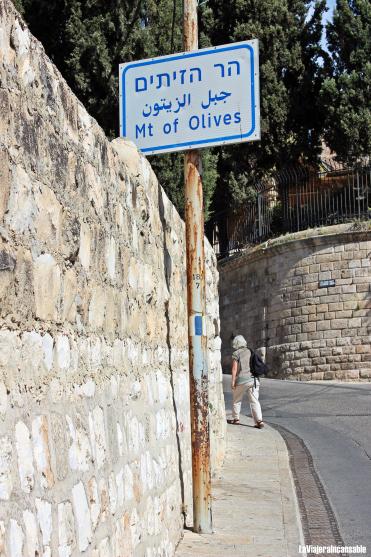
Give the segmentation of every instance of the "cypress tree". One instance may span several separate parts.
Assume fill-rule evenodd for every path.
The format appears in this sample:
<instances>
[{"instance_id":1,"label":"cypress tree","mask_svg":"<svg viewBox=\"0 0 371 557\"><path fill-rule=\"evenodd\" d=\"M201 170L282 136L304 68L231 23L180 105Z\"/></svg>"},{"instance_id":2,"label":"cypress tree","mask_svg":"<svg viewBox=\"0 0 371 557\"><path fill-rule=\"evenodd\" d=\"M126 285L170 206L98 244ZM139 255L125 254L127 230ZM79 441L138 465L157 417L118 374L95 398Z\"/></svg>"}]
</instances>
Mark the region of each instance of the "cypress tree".
<instances>
[{"instance_id":1,"label":"cypress tree","mask_svg":"<svg viewBox=\"0 0 371 557\"><path fill-rule=\"evenodd\" d=\"M182 51L182 0L14 0L15 5L22 13L32 32L42 43L48 55L57 66L72 89L87 109L103 128L110 139L119 135L118 102L118 67L120 63ZM183 155L176 153L149 157L162 186L178 209L182 214L184 203L183 168ZM202 154L204 170L204 183L205 213L207 218L209 205L215 188L216 178L216 156L205 149Z\"/></svg>"},{"instance_id":2,"label":"cypress tree","mask_svg":"<svg viewBox=\"0 0 371 557\"><path fill-rule=\"evenodd\" d=\"M299 0L235 0L228 2L211 0L203 6L201 19L202 43L215 45L257 38L259 42L261 98L261 141L221 148L218 167L219 176L214 206L216 210L242 203L252 196L251 184L259 177L291 162L316 158L320 148L321 121L319 116L318 96L322 81L321 60L324 54L321 47L322 26L321 21L325 6L325 0L315 2L310 12L310 2Z\"/></svg>"},{"instance_id":3,"label":"cypress tree","mask_svg":"<svg viewBox=\"0 0 371 557\"><path fill-rule=\"evenodd\" d=\"M321 99L323 107L323 116L325 124L325 138L330 147L335 151L340 159L349 161L371 154L371 7L369 0L337 0L332 22L327 24L327 36L328 46L331 56L331 64L330 69L321 89Z\"/></svg>"}]
</instances>

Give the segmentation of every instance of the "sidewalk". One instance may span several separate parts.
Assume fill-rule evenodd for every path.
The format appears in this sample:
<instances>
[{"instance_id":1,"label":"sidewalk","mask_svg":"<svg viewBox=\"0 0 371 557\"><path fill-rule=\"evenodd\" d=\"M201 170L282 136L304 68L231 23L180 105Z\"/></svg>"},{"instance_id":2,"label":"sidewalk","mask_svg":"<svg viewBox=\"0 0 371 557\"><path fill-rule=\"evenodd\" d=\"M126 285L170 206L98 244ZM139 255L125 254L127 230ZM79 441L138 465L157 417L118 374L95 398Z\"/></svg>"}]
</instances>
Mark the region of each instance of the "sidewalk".
<instances>
[{"instance_id":1,"label":"sidewalk","mask_svg":"<svg viewBox=\"0 0 371 557\"><path fill-rule=\"evenodd\" d=\"M275 430L267 425L263 430L255 429L251 418L241 415L241 426L228 425L227 453L220 479L213 480L213 522L214 534L199 535L187 530L175 553L176 557L266 557L294 557L298 555L298 546L303 543L297 505L285 442Z\"/></svg>"}]
</instances>

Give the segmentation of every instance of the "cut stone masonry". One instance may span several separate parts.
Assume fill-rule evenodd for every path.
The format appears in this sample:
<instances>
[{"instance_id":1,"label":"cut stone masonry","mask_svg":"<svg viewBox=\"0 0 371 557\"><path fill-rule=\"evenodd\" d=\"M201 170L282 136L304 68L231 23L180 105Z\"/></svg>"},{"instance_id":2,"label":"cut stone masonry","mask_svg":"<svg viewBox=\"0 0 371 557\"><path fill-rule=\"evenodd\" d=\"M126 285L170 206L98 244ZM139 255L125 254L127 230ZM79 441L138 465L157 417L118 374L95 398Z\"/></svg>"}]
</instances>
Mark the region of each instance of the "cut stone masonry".
<instances>
[{"instance_id":1,"label":"cut stone masonry","mask_svg":"<svg viewBox=\"0 0 371 557\"><path fill-rule=\"evenodd\" d=\"M271 377L304 380L371 380L371 231L354 231L351 224L325 228L312 237L301 238L302 233L291 235L287 242L283 236L277 245L270 245L223 261L219 264L221 305L220 309L223 347L222 360L226 370L230 364L230 335L238 333L245 335L249 343L265 353ZM335 286L320 287L321 280L335 279Z\"/></svg>"},{"instance_id":2,"label":"cut stone masonry","mask_svg":"<svg viewBox=\"0 0 371 557\"><path fill-rule=\"evenodd\" d=\"M160 186L148 162L131 143L120 140L109 142L95 121L86 112L31 34L9 0L0 0L0 508L0 557L72 557L85 554L97 557L171 557L182 531L184 515L188 524L192 524L191 470L184 225ZM210 421L213 472L219 467L224 455L225 418L222 394L216 260L208 243L206 247L207 325L210 353Z\"/></svg>"}]
</instances>

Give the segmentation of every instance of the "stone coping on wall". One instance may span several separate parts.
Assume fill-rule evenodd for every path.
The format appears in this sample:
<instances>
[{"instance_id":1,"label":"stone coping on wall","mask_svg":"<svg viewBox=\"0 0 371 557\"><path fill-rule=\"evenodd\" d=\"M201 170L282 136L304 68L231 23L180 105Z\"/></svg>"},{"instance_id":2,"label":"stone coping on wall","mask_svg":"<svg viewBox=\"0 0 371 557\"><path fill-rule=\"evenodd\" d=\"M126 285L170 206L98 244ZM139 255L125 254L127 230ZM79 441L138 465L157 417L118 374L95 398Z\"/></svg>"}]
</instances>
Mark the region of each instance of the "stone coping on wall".
<instances>
[{"instance_id":1,"label":"stone coping on wall","mask_svg":"<svg viewBox=\"0 0 371 557\"><path fill-rule=\"evenodd\" d=\"M285 253L290 246L293 249L300 249L304 245L316 247L326 245L333 242L335 238L339 242L345 243L362 240L365 241L371 239L371 226L367 223L345 223L347 224L329 226L291 233L269 240L251 248L246 248L240 251L218 261L218 268L221 269L228 266L230 268L237 268L249 262L263 258L267 255L272 255Z\"/></svg>"}]
</instances>

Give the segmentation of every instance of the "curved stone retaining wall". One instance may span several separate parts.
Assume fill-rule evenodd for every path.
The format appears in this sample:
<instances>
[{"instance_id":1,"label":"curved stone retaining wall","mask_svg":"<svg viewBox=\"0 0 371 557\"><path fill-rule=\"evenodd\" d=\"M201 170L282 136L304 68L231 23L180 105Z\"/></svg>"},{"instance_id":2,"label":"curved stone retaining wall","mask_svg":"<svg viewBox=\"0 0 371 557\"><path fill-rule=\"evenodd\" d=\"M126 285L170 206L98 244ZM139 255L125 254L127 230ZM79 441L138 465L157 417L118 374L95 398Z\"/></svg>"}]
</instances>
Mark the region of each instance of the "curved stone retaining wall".
<instances>
[{"instance_id":1,"label":"curved stone retaining wall","mask_svg":"<svg viewBox=\"0 0 371 557\"><path fill-rule=\"evenodd\" d=\"M229 368L231 334L239 333L245 335L249 343L265 352L272 377L307 380L336 379L346 380L371 379L371 262L371 231L354 231L350 224L308 232L313 237L307 237L302 233L291 235L289 239L281 238L271 245L265 244L248 253L241 254L220 262L220 304L223 369Z\"/></svg>"}]
</instances>

